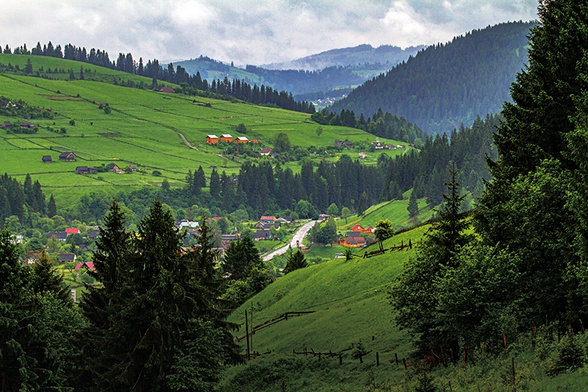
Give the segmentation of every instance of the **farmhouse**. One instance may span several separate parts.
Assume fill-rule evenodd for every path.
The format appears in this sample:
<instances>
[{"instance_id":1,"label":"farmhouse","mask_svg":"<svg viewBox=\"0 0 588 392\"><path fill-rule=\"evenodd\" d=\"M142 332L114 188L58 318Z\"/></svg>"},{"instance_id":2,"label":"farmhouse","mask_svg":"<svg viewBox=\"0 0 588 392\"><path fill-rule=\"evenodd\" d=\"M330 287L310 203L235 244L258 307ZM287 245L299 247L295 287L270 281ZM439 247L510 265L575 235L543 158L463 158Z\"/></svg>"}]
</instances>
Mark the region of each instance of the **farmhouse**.
<instances>
[{"instance_id":1,"label":"farmhouse","mask_svg":"<svg viewBox=\"0 0 588 392\"><path fill-rule=\"evenodd\" d=\"M76 228L72 227L70 228L66 228L65 231L67 235L77 234L81 233L80 232L79 228Z\"/></svg>"},{"instance_id":2,"label":"farmhouse","mask_svg":"<svg viewBox=\"0 0 588 392\"><path fill-rule=\"evenodd\" d=\"M260 222L265 223L272 223L276 220L276 216L261 216L260 218Z\"/></svg>"},{"instance_id":3,"label":"farmhouse","mask_svg":"<svg viewBox=\"0 0 588 392\"><path fill-rule=\"evenodd\" d=\"M60 241L65 241L67 237L67 233L64 231L51 231L47 233L47 238L50 239L53 237Z\"/></svg>"},{"instance_id":4,"label":"farmhouse","mask_svg":"<svg viewBox=\"0 0 588 392\"><path fill-rule=\"evenodd\" d=\"M219 140L219 138L215 135L207 135L206 139L206 143L209 144L217 144Z\"/></svg>"},{"instance_id":5,"label":"farmhouse","mask_svg":"<svg viewBox=\"0 0 588 392\"><path fill-rule=\"evenodd\" d=\"M228 134L224 134L220 136L220 141L230 143L234 140L233 139L232 135Z\"/></svg>"},{"instance_id":6,"label":"farmhouse","mask_svg":"<svg viewBox=\"0 0 588 392\"><path fill-rule=\"evenodd\" d=\"M272 149L270 148L262 148L260 152L260 155L263 156L269 156L271 153Z\"/></svg>"},{"instance_id":7,"label":"farmhouse","mask_svg":"<svg viewBox=\"0 0 588 392\"><path fill-rule=\"evenodd\" d=\"M6 129L10 129L12 126L11 122L9 121L5 121L4 123L0 125L0 128Z\"/></svg>"},{"instance_id":8,"label":"farmhouse","mask_svg":"<svg viewBox=\"0 0 588 392\"><path fill-rule=\"evenodd\" d=\"M267 240L272 238L272 235L271 230L267 229L260 229L255 232L253 236L253 240L257 241L260 240Z\"/></svg>"},{"instance_id":9,"label":"farmhouse","mask_svg":"<svg viewBox=\"0 0 588 392\"><path fill-rule=\"evenodd\" d=\"M59 256L60 261L63 262L74 262L76 259L76 255L73 253L60 253Z\"/></svg>"},{"instance_id":10,"label":"farmhouse","mask_svg":"<svg viewBox=\"0 0 588 392\"><path fill-rule=\"evenodd\" d=\"M50 155L46 155L42 157L42 162L45 163L52 163L52 157Z\"/></svg>"},{"instance_id":11,"label":"farmhouse","mask_svg":"<svg viewBox=\"0 0 588 392\"><path fill-rule=\"evenodd\" d=\"M169 87L163 87L160 91L160 92L169 93L175 93L175 90L173 88Z\"/></svg>"},{"instance_id":12,"label":"farmhouse","mask_svg":"<svg viewBox=\"0 0 588 392\"><path fill-rule=\"evenodd\" d=\"M83 268L94 271L95 269L94 263L92 262L81 262L83 263L78 263L75 267L75 271L78 271L82 269Z\"/></svg>"},{"instance_id":13,"label":"farmhouse","mask_svg":"<svg viewBox=\"0 0 588 392\"><path fill-rule=\"evenodd\" d=\"M81 166L77 166L75 170L76 174L97 174L97 169L94 167Z\"/></svg>"},{"instance_id":14,"label":"farmhouse","mask_svg":"<svg viewBox=\"0 0 588 392\"><path fill-rule=\"evenodd\" d=\"M73 152L69 151L70 152L62 152L59 156L59 160L62 161L66 161L70 162L75 161L76 156L75 155Z\"/></svg>"},{"instance_id":15,"label":"farmhouse","mask_svg":"<svg viewBox=\"0 0 588 392\"><path fill-rule=\"evenodd\" d=\"M235 143L241 143L245 144L249 142L248 138L246 137L240 136L235 139Z\"/></svg>"}]
</instances>

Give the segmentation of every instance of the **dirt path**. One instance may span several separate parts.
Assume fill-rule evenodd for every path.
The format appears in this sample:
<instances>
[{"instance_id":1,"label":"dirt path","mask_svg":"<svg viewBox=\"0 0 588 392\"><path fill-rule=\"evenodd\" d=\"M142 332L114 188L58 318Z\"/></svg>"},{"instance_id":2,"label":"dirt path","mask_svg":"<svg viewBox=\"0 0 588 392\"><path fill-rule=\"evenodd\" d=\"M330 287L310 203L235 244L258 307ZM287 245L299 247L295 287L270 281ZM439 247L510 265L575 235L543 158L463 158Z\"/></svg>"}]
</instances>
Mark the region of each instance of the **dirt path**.
<instances>
[{"instance_id":1,"label":"dirt path","mask_svg":"<svg viewBox=\"0 0 588 392\"><path fill-rule=\"evenodd\" d=\"M187 139L181 132L177 132L181 138L182 138L184 142L189 148L194 150L198 150L198 148L191 145L191 144Z\"/></svg>"}]
</instances>

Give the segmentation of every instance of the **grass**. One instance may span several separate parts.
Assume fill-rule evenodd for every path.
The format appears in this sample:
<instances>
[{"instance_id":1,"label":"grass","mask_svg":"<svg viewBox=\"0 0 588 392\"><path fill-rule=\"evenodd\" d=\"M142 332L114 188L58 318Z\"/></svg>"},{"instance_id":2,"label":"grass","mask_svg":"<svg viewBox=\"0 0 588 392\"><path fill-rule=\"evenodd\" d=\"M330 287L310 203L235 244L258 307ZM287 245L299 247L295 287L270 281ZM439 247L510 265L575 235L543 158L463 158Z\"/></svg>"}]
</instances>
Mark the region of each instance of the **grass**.
<instances>
[{"instance_id":1,"label":"grass","mask_svg":"<svg viewBox=\"0 0 588 392\"><path fill-rule=\"evenodd\" d=\"M390 252L369 258L337 259L298 270L278 279L264 290L233 312L229 319L241 326L234 334L242 338L245 334L245 311L252 325L257 325L287 312L312 311L307 315L294 316L257 331L252 336L251 349L262 354L243 365L226 369L218 389L222 391L391 391L407 391L423 390L423 367L410 357L412 351L411 336L395 327L393 308L389 305L388 292L389 285L415 253L415 248L411 250ZM583 367L576 371L566 371L556 376L546 375L558 358L558 347L562 347L556 336L538 331L536 350L532 349L530 333L522 333L508 346L508 353L486 354L483 346L470 348L469 353L474 358L466 363L461 358L445 367L440 365L427 370L427 376L439 391L513 391L512 363L514 359L515 367L514 385L517 391L585 391L588 387L588 368ZM426 225L400 234L384 243L387 248L397 241L418 243L430 226ZM587 353L588 334L576 334L572 340ZM354 355L360 342L366 353L361 362ZM295 354L301 352L321 352L323 356ZM245 352L246 343L243 339L240 344ZM327 356L332 352L338 355L332 357Z\"/></svg>"},{"instance_id":2,"label":"grass","mask_svg":"<svg viewBox=\"0 0 588 392\"><path fill-rule=\"evenodd\" d=\"M4 158L0 162L0 172L22 179L28 173L53 193L59 208L75 202L82 192L88 192L101 185L106 185L109 192L146 186L156 186L165 178L174 186L182 186L188 170L194 171L201 165L208 176L214 166L228 174L237 173L242 163L249 159L242 156L222 156L222 148L205 145L206 134L235 133L236 126L242 122L248 130L246 137L260 141L253 149L270 146L275 135L282 132L287 134L292 145L316 151L310 158L317 162L322 159L337 161L343 152L354 158L358 151L326 152L336 139L348 139L359 145L367 146L378 138L357 129L333 126L322 126L323 132L320 137L316 135L317 124L312 122L309 115L270 107L262 107L249 104L176 94L168 94L111 84L115 81L129 80L150 86L150 79L67 60L45 57L0 54L0 63L18 65L22 69L30 57L34 70L53 68L73 69L77 75L81 66L89 71L85 80L59 80L2 73L0 77L0 90L3 96L24 101L30 105L53 110L57 115L52 119L36 119L31 121L37 126L38 132L31 135L17 135L4 133L0 135L0 150ZM129 165L136 165L145 175L119 175L104 173L86 178L73 173L77 165L99 166L114 162L123 168ZM407 148L382 152L366 152L365 164L375 164L379 155L385 152L391 156L405 153ZM73 151L77 157L76 163L59 162L57 156L64 151ZM107 102L112 109L112 114L105 114L98 106ZM55 163L43 164L41 160L42 155L51 155ZM18 118L0 116L0 122L23 120ZM296 162L285 165L298 172L301 164ZM156 169L163 175L157 179L148 176ZM189 148L181 137L181 133L194 148ZM53 132L62 128L66 129L66 134ZM406 144L398 141L384 140L393 144ZM210 103L210 107L200 106L199 102Z\"/></svg>"}]
</instances>

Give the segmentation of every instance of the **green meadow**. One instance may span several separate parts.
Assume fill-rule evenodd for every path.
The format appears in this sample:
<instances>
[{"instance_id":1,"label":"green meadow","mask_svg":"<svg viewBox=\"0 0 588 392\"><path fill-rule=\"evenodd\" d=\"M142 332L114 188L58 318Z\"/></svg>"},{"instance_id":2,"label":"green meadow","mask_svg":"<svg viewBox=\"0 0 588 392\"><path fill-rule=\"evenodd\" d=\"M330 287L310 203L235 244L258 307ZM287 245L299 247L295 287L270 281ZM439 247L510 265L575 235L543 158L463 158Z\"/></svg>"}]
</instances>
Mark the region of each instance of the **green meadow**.
<instances>
[{"instance_id":1,"label":"green meadow","mask_svg":"<svg viewBox=\"0 0 588 392\"><path fill-rule=\"evenodd\" d=\"M0 173L7 173L21 180L28 173L55 197L60 206L74 201L87 192L100 191L113 192L147 186L159 186L165 178L172 187L183 186L187 172L202 166L208 176L213 167L228 174L237 173L244 162L257 160L243 155L223 155L224 146L208 146L205 141L207 134L245 136L251 141L256 140L250 147L254 150L272 146L272 139L279 133L286 133L292 145L312 151L311 160L327 159L336 162L341 153L346 153L356 160L358 151L334 152L326 148L334 145L335 140L349 140L366 148L364 164L375 164L379 155L385 153L391 156L405 153L407 148L387 151L369 152L369 145L379 138L357 129L335 126L322 126L323 131L320 135L316 132L318 125L306 114L244 103L120 86L126 80L151 85L150 79L90 65L56 58L1 54L0 64L18 65L22 70L30 57L34 75L38 70L41 77L25 76L6 73L0 74L0 95L13 100L24 100L28 105L53 110L56 114L53 119L32 119L38 130L36 134L10 134L3 131L0 135ZM100 167L113 162L123 169L130 165L136 166L138 171L130 174L100 173L96 175L76 175L75 168L80 165ZM52 79L56 74L42 73L48 69L61 68L78 72L81 66L87 71L85 80L72 80ZM62 162L58 160L59 153L70 150L76 154L76 162ZM246 135L236 134L235 129L241 122L247 129ZM6 121L17 122L25 119L0 116L0 123ZM40 159L45 155L50 155L54 163L44 164ZM291 162L286 165L296 171L300 169L300 162ZM112 110L109 115L99 108L106 103ZM400 142L382 139L386 143L405 144ZM161 176L152 176L155 170ZM113 84L116 79L120 85Z\"/></svg>"}]
</instances>

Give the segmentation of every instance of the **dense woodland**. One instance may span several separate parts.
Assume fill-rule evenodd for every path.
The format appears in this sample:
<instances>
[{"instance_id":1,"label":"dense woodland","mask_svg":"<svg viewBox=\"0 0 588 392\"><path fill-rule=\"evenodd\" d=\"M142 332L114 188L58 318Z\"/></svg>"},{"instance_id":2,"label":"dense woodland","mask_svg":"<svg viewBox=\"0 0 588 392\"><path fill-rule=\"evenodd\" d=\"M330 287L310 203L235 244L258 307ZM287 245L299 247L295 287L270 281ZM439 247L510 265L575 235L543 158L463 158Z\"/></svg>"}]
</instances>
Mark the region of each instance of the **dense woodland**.
<instances>
[{"instance_id":1,"label":"dense woodland","mask_svg":"<svg viewBox=\"0 0 588 392\"><path fill-rule=\"evenodd\" d=\"M488 183L472 220L463 220L458 213L462 198L456 176L452 176L443 208L442 219L428 235L416 259L408 265L391 292L391 300L397 312L397 324L414 332L419 353L460 353L467 356L467 348L486 344L488 352L497 352L520 334L541 329L559 341L557 362L548 370L553 375L582 366L586 359L586 353L573 336L583 331L588 320L587 303L588 229L586 207L588 171L586 161L588 148L586 62L588 43L584 38L588 30L588 4L566 0L553 0L542 3L538 11L542 24L532 30L528 69L520 73L512 87L512 103L506 103L503 112L504 120L494 136L499 155L488 163L493 180Z\"/></svg>"},{"instance_id":2,"label":"dense woodland","mask_svg":"<svg viewBox=\"0 0 588 392\"><path fill-rule=\"evenodd\" d=\"M345 98L333 104L330 110L337 112L346 109L365 116L375 113L378 109L403 117L430 133L439 133L446 132L463 124L471 124L478 114L498 113L503 102L509 100L509 86L514 81L516 73L523 68L527 60L526 48L528 40L529 29L535 24L519 22L498 25L481 30L477 30L456 38L452 42L428 47L404 63L398 65L388 72L372 79L354 90Z\"/></svg>"}]
</instances>

